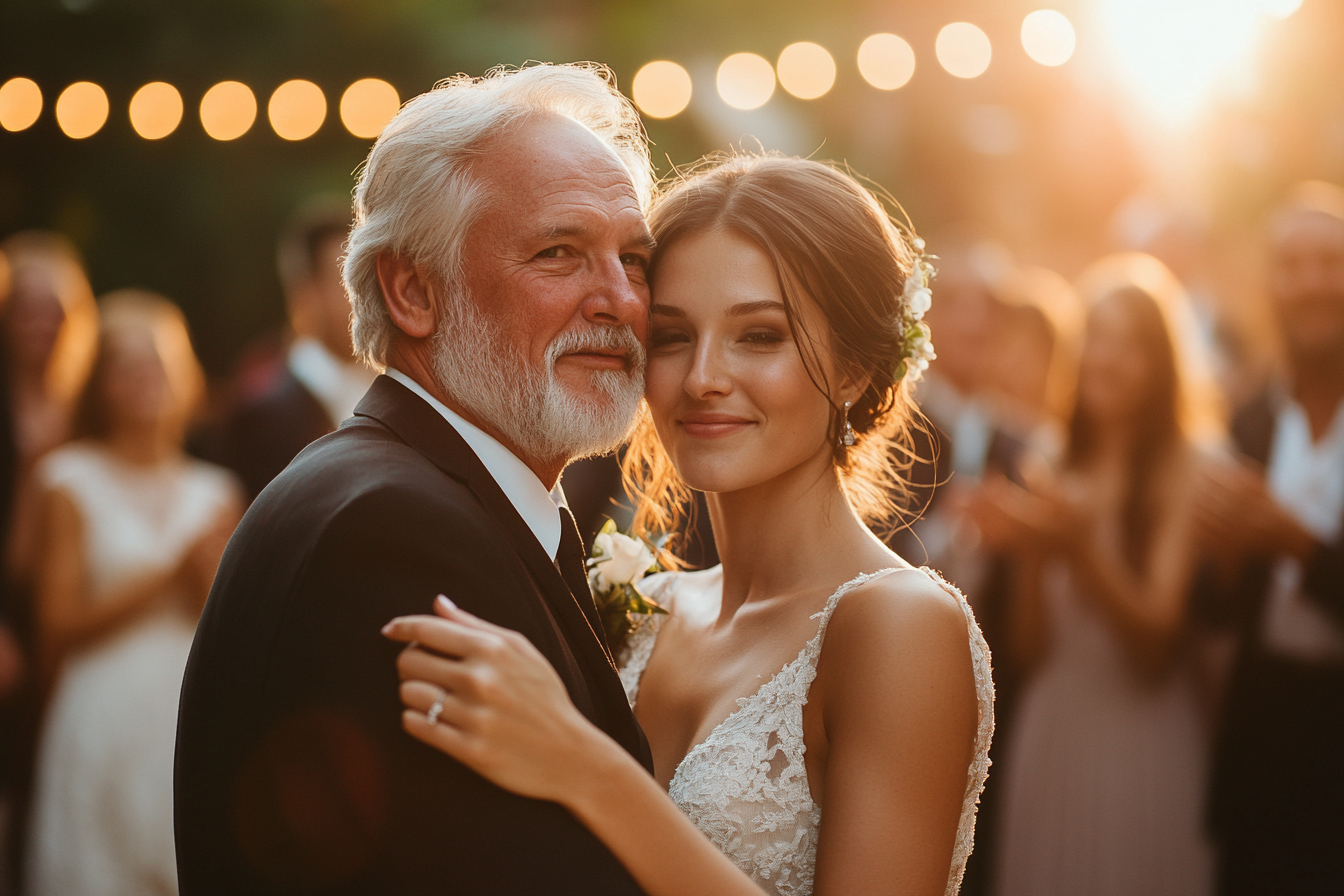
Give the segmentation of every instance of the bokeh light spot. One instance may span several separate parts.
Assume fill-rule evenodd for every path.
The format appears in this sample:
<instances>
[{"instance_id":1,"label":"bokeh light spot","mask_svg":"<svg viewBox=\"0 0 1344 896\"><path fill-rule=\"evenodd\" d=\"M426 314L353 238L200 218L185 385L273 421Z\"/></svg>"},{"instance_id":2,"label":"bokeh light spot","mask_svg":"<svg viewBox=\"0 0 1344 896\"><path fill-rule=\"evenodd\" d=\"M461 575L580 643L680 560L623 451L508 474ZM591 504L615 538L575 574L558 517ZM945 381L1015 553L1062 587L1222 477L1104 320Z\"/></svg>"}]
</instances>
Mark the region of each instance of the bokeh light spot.
<instances>
[{"instance_id":1,"label":"bokeh light spot","mask_svg":"<svg viewBox=\"0 0 1344 896\"><path fill-rule=\"evenodd\" d=\"M991 43L985 32L971 23L955 22L944 27L937 36L935 50L938 61L948 73L963 79L971 79L979 76L988 68L992 55Z\"/></svg>"},{"instance_id":2,"label":"bokeh light spot","mask_svg":"<svg viewBox=\"0 0 1344 896\"><path fill-rule=\"evenodd\" d=\"M858 66L861 74L870 85L883 90L894 90L904 86L913 76L916 64L915 54L910 44L899 36L887 33L878 33L864 40L858 51Z\"/></svg>"},{"instance_id":3,"label":"bokeh light spot","mask_svg":"<svg viewBox=\"0 0 1344 896\"><path fill-rule=\"evenodd\" d=\"M1069 19L1060 12L1049 9L1042 9L1031 13L1024 18L1021 30L1022 45L1029 57L1041 65L1052 67L1062 65L1072 57L1076 46L1076 33Z\"/></svg>"},{"instance_id":4,"label":"bokeh light spot","mask_svg":"<svg viewBox=\"0 0 1344 896\"><path fill-rule=\"evenodd\" d=\"M55 113L58 124L65 134L74 139L84 139L98 132L106 122L109 112L108 98L103 88L91 82L83 81L71 84L59 96L55 105Z\"/></svg>"},{"instance_id":5,"label":"bokeh light spot","mask_svg":"<svg viewBox=\"0 0 1344 896\"><path fill-rule=\"evenodd\" d=\"M0 88L0 127L12 132L25 130L35 123L40 114L43 103L41 91L38 85L28 78L16 77L5 82Z\"/></svg>"},{"instance_id":6,"label":"bokeh light spot","mask_svg":"<svg viewBox=\"0 0 1344 896\"><path fill-rule=\"evenodd\" d=\"M147 140L161 139L173 133L179 125L183 116L184 107L181 95L175 87L164 82L151 82L141 87L133 96L129 108L129 115L132 126L138 135Z\"/></svg>"},{"instance_id":7,"label":"bokeh light spot","mask_svg":"<svg viewBox=\"0 0 1344 896\"><path fill-rule=\"evenodd\" d=\"M321 126L326 117L327 105L324 94L316 84L302 79L294 79L286 82L278 87L271 96L268 106L268 117L274 131L284 139L292 141L301 140L313 135Z\"/></svg>"},{"instance_id":8,"label":"bokeh light spot","mask_svg":"<svg viewBox=\"0 0 1344 896\"><path fill-rule=\"evenodd\" d=\"M799 42L790 45L783 50L778 60L777 72L780 84L792 95L801 99L815 99L827 93L834 84L836 76L836 65L830 53L820 45L809 42Z\"/></svg>"},{"instance_id":9,"label":"bokeh light spot","mask_svg":"<svg viewBox=\"0 0 1344 896\"><path fill-rule=\"evenodd\" d=\"M648 63L637 72L632 81L632 92L634 101L642 112L649 117L663 119L675 116L682 112L689 104L693 91L691 77L685 68L675 62L660 60Z\"/></svg>"},{"instance_id":10,"label":"bokeh light spot","mask_svg":"<svg viewBox=\"0 0 1344 896\"><path fill-rule=\"evenodd\" d=\"M769 61L754 53L737 53L726 58L718 69L716 81L719 94L727 105L740 110L752 110L764 105L772 97L775 87L775 73Z\"/></svg>"},{"instance_id":11,"label":"bokeh light spot","mask_svg":"<svg viewBox=\"0 0 1344 896\"><path fill-rule=\"evenodd\" d=\"M253 125L257 112L256 98L250 88L238 81L226 81L218 83L209 89L203 97L200 106L200 116L203 128L210 137L222 141L234 140L245 134Z\"/></svg>"},{"instance_id":12,"label":"bokeh light spot","mask_svg":"<svg viewBox=\"0 0 1344 896\"><path fill-rule=\"evenodd\" d=\"M340 101L339 110L342 122L348 131L357 138L376 139L387 124L396 114L400 107L400 99L396 89L386 81L374 78L366 78L354 82L345 91Z\"/></svg>"}]
</instances>

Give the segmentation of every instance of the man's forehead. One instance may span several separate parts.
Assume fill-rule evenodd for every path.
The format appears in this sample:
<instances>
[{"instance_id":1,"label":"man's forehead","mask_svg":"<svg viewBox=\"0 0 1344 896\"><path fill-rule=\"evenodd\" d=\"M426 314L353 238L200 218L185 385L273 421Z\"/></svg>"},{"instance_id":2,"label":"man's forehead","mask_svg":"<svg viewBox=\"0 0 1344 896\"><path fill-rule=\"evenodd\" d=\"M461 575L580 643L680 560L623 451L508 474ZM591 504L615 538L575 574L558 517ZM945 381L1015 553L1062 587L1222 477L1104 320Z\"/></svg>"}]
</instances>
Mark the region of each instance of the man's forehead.
<instances>
[{"instance_id":1,"label":"man's forehead","mask_svg":"<svg viewBox=\"0 0 1344 896\"><path fill-rule=\"evenodd\" d=\"M638 198L630 172L615 150L582 124L563 116L537 113L516 121L509 130L494 137L485 145L474 166L478 175L488 182L496 194L512 194L521 200L529 197L539 201L553 201L588 193L594 200L622 203L627 200L638 205Z\"/></svg>"}]
</instances>

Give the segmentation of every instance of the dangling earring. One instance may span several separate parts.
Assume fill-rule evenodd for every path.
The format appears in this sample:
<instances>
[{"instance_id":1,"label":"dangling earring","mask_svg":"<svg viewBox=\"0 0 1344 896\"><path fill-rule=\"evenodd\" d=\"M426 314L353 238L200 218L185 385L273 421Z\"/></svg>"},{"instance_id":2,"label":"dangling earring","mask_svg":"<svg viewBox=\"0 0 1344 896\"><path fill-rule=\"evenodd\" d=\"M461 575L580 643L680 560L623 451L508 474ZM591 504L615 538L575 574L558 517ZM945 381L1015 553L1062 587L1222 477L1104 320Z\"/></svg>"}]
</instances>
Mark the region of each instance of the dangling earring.
<instances>
[{"instance_id":1,"label":"dangling earring","mask_svg":"<svg viewBox=\"0 0 1344 896\"><path fill-rule=\"evenodd\" d=\"M844 407L843 426L843 430L841 438L841 444L845 447L853 447L856 442L854 430L849 422L848 417L849 410L852 406L852 402L846 401Z\"/></svg>"}]
</instances>

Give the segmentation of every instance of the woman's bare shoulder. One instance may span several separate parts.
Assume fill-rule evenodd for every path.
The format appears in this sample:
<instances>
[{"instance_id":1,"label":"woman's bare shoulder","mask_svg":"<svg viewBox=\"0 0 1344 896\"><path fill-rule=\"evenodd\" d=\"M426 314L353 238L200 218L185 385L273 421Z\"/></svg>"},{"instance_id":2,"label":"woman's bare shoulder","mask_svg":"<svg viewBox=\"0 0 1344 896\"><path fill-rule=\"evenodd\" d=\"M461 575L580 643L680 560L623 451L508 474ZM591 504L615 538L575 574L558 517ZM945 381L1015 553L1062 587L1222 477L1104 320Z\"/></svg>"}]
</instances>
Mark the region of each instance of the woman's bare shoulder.
<instances>
[{"instance_id":1,"label":"woman's bare shoulder","mask_svg":"<svg viewBox=\"0 0 1344 896\"><path fill-rule=\"evenodd\" d=\"M962 596L933 572L904 565L890 573L854 588L837 605L827 631L826 651L845 665L858 664L890 667L892 671L904 670L911 665L926 669L951 666L969 668L970 625Z\"/></svg>"}]
</instances>

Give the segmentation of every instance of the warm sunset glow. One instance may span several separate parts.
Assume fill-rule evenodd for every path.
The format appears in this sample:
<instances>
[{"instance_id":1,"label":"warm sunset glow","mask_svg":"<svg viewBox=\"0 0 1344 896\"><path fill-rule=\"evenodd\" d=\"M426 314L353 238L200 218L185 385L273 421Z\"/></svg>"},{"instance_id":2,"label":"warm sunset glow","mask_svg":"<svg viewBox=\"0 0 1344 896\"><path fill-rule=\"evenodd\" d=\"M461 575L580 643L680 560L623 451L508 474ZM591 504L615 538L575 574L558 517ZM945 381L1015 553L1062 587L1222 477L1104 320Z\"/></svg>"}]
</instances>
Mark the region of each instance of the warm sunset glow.
<instances>
[{"instance_id":1,"label":"warm sunset glow","mask_svg":"<svg viewBox=\"0 0 1344 896\"><path fill-rule=\"evenodd\" d=\"M65 134L74 139L84 139L98 132L106 122L109 112L109 103L105 91L98 85L91 82L83 81L73 83L62 92L55 103L55 113L58 124Z\"/></svg>"},{"instance_id":2,"label":"warm sunset glow","mask_svg":"<svg viewBox=\"0 0 1344 896\"><path fill-rule=\"evenodd\" d=\"M324 94L316 84L302 79L287 81L275 90L268 105L268 118L277 135L288 141L301 140L313 135L321 126L326 117L327 105Z\"/></svg>"},{"instance_id":3,"label":"warm sunset glow","mask_svg":"<svg viewBox=\"0 0 1344 896\"><path fill-rule=\"evenodd\" d=\"M872 86L884 90L895 90L909 82L915 71L915 55L909 43L897 35L886 33L879 33L868 37L861 45L858 52L858 66L861 74Z\"/></svg>"},{"instance_id":4,"label":"warm sunset glow","mask_svg":"<svg viewBox=\"0 0 1344 896\"><path fill-rule=\"evenodd\" d=\"M675 62L660 60L648 63L637 72L632 82L633 99L642 113L652 118L663 119L678 116L689 104L693 91L691 77L685 68Z\"/></svg>"},{"instance_id":5,"label":"warm sunset glow","mask_svg":"<svg viewBox=\"0 0 1344 896\"><path fill-rule=\"evenodd\" d=\"M754 53L740 53L727 57L720 66L717 73L717 86L719 94L727 105L740 110L752 110L764 105L772 97L775 87L775 73L769 61Z\"/></svg>"},{"instance_id":6,"label":"warm sunset glow","mask_svg":"<svg viewBox=\"0 0 1344 896\"><path fill-rule=\"evenodd\" d=\"M400 99L396 89L386 81L374 78L366 78L354 82L346 89L340 101L339 112L343 124L352 135L366 139L375 139L399 110Z\"/></svg>"},{"instance_id":7,"label":"warm sunset glow","mask_svg":"<svg viewBox=\"0 0 1344 896\"><path fill-rule=\"evenodd\" d=\"M939 32L935 45L935 51L939 62L946 71L958 78L971 79L983 74L990 64L992 53L990 41L984 31L971 23L957 22L946 26Z\"/></svg>"},{"instance_id":8,"label":"warm sunset glow","mask_svg":"<svg viewBox=\"0 0 1344 896\"><path fill-rule=\"evenodd\" d=\"M145 139L154 140L163 138L174 132L182 120L184 107L181 95L175 87L164 82L151 82L140 88L132 98L129 108L129 115L132 126L138 135Z\"/></svg>"},{"instance_id":9,"label":"warm sunset glow","mask_svg":"<svg viewBox=\"0 0 1344 896\"><path fill-rule=\"evenodd\" d=\"M1096 0L1097 30L1106 43L1115 73L1141 107L1159 119L1174 124L1185 121L1220 90L1246 88L1254 75L1253 58L1262 33L1275 19L1291 15L1300 4L1287 0L1165 0L1161 3L1142 3L1131 0Z\"/></svg>"},{"instance_id":10,"label":"warm sunset glow","mask_svg":"<svg viewBox=\"0 0 1344 896\"><path fill-rule=\"evenodd\" d=\"M1072 57L1076 44L1075 31L1069 19L1056 10L1042 9L1031 13L1025 17L1021 30L1022 45L1028 56L1041 65L1053 67L1062 65Z\"/></svg>"},{"instance_id":11,"label":"warm sunset glow","mask_svg":"<svg viewBox=\"0 0 1344 896\"><path fill-rule=\"evenodd\" d=\"M254 94L246 85L235 81L225 81L215 85L208 90L202 99L200 107L200 117L204 129L209 136L220 141L234 140L243 135L250 129L256 118L257 106Z\"/></svg>"},{"instance_id":12,"label":"warm sunset glow","mask_svg":"<svg viewBox=\"0 0 1344 896\"><path fill-rule=\"evenodd\" d=\"M777 71L780 84L792 95L801 99L816 99L826 94L834 84L836 76L836 65L830 53L820 45L809 42L799 42L790 45L783 50L778 60Z\"/></svg>"},{"instance_id":13,"label":"warm sunset glow","mask_svg":"<svg viewBox=\"0 0 1344 896\"><path fill-rule=\"evenodd\" d=\"M0 85L0 127L12 132L25 130L37 121L43 105L41 90L33 80L17 76Z\"/></svg>"}]
</instances>

